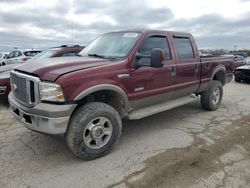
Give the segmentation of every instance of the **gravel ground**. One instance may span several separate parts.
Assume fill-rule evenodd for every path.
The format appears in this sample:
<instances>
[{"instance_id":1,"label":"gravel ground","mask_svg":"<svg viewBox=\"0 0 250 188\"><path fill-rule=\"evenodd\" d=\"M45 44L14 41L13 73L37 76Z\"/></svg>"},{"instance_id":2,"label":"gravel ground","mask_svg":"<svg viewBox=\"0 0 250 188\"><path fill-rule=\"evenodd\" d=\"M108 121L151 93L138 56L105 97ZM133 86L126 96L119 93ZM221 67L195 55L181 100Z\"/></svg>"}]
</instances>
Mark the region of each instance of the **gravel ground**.
<instances>
[{"instance_id":1,"label":"gravel ground","mask_svg":"<svg viewBox=\"0 0 250 188\"><path fill-rule=\"evenodd\" d=\"M178 108L136 121L123 121L124 127L122 137L115 149L108 156L92 161L82 161L74 157L65 144L63 136L49 136L36 133L26 129L12 117L8 110L8 104L0 101L0 187L93 187L171 187L250 187L250 84L233 82L224 87L224 98L220 109L212 112L205 111L201 109L199 102L195 102Z\"/></svg>"}]
</instances>

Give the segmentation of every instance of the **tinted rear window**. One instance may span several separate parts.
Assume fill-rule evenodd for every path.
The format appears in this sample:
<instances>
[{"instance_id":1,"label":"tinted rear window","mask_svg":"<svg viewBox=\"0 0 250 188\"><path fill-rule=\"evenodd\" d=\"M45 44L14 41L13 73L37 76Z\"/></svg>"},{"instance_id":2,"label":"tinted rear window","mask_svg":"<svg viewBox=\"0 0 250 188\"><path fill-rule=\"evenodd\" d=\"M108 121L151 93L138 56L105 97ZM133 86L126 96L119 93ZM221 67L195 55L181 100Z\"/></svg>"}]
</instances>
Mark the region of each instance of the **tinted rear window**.
<instances>
[{"instance_id":1,"label":"tinted rear window","mask_svg":"<svg viewBox=\"0 0 250 188\"><path fill-rule=\"evenodd\" d=\"M192 45L189 38L187 37L174 37L174 41L177 53L179 58L182 59L187 59L194 58L194 54L193 50Z\"/></svg>"},{"instance_id":2,"label":"tinted rear window","mask_svg":"<svg viewBox=\"0 0 250 188\"><path fill-rule=\"evenodd\" d=\"M41 52L42 51L27 51L23 53L25 54L25 56L33 57L34 56Z\"/></svg>"}]
</instances>

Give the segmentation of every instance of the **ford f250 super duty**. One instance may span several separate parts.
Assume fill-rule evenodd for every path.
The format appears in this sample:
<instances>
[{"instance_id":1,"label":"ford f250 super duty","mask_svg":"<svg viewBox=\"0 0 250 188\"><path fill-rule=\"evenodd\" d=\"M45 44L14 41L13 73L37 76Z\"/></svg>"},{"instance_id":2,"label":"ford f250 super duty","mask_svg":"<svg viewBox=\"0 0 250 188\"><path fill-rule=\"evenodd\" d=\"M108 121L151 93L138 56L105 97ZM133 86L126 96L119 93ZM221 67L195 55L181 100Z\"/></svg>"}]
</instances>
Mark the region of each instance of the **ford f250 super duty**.
<instances>
[{"instance_id":1,"label":"ford f250 super duty","mask_svg":"<svg viewBox=\"0 0 250 188\"><path fill-rule=\"evenodd\" d=\"M31 63L20 66L11 72L11 84L12 90L9 96L10 109L13 115L28 128L35 131L48 134L65 134L66 141L71 151L79 158L88 160L103 156L108 153L120 137L122 130L122 119L138 119L180 106L200 98L201 106L207 110L215 110L220 106L223 94L223 86L232 79L234 58L219 57L200 58L196 44L191 34L186 33L155 30L133 30L107 33L97 38L80 52L80 57L73 57L42 60L35 64Z\"/></svg>"}]
</instances>

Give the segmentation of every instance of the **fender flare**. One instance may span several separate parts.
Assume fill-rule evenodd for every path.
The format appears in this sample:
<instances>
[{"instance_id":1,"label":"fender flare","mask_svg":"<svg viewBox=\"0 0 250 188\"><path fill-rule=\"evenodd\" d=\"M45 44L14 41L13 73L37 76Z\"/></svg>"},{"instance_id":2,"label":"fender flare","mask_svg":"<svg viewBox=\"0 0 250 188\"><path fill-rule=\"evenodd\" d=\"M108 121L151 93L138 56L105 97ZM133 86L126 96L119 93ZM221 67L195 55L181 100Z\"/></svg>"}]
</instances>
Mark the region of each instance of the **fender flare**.
<instances>
[{"instance_id":1,"label":"fender flare","mask_svg":"<svg viewBox=\"0 0 250 188\"><path fill-rule=\"evenodd\" d=\"M226 70L225 66L220 66L216 68L213 72L210 78L210 83L211 83L214 77L219 71L223 71L224 75L223 81L222 84L225 85L226 81Z\"/></svg>"},{"instance_id":2,"label":"fender flare","mask_svg":"<svg viewBox=\"0 0 250 188\"><path fill-rule=\"evenodd\" d=\"M99 84L101 85L96 85L84 90L85 91L80 92L74 99L76 101L83 99L83 98L92 93L99 91L107 90L109 91L113 91L119 94L122 98L124 103L125 111L127 113L128 113L130 108L129 105L129 101L126 92L124 90L117 86L112 84Z\"/></svg>"}]
</instances>

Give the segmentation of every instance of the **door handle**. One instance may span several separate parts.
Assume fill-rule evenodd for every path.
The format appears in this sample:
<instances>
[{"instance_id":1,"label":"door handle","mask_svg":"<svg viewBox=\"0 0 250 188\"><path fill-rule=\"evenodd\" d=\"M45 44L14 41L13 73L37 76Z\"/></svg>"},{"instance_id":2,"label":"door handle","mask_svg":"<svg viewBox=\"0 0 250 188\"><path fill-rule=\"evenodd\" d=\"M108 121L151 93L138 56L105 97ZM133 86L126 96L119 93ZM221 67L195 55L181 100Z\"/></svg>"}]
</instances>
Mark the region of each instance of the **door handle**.
<instances>
[{"instance_id":1,"label":"door handle","mask_svg":"<svg viewBox=\"0 0 250 188\"><path fill-rule=\"evenodd\" d=\"M176 75L176 67L174 66L175 67L171 67L171 75L174 76Z\"/></svg>"}]
</instances>

